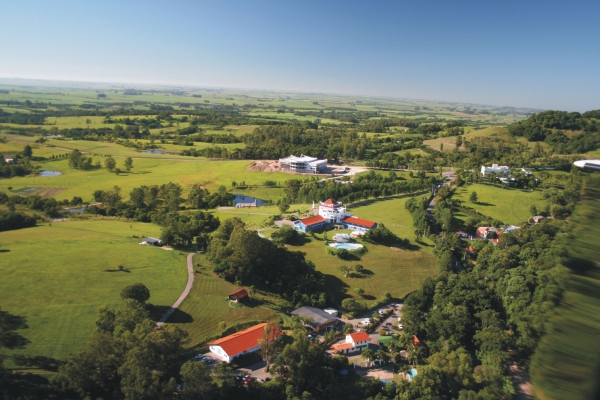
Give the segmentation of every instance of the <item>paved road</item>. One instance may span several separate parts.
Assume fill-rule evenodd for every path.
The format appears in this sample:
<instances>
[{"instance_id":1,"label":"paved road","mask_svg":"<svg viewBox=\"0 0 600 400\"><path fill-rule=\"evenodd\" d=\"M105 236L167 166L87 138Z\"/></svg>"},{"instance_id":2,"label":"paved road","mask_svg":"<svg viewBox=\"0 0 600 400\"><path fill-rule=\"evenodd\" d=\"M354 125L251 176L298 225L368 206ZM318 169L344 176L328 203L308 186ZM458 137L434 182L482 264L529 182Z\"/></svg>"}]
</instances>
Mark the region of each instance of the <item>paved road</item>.
<instances>
[{"instance_id":1,"label":"paved road","mask_svg":"<svg viewBox=\"0 0 600 400\"><path fill-rule=\"evenodd\" d=\"M193 255L196 253L190 253L187 257L188 280L186 285L182 293L179 297L171 307L161 318L157 323L157 327L159 327L167 321L168 319L179 306L182 302L188 295L193 285L194 278Z\"/></svg>"}]
</instances>

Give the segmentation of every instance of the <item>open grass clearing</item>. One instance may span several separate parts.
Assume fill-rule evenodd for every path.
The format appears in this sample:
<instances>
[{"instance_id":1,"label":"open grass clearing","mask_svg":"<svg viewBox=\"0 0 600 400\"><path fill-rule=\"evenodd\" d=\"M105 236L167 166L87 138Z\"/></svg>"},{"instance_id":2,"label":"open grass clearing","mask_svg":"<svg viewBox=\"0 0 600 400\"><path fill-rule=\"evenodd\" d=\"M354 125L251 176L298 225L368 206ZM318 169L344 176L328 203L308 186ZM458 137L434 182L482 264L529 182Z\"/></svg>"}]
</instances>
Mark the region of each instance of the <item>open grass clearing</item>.
<instances>
[{"instance_id":1,"label":"open grass clearing","mask_svg":"<svg viewBox=\"0 0 600 400\"><path fill-rule=\"evenodd\" d=\"M84 346L95 329L94 323L99 306L116 307L121 301L119 294L125 286L140 282L147 286L151 293L150 303L165 309L175 301L185 286L187 279L185 256L178 251L165 251L159 248L139 245L140 239L131 236L160 236L160 229L158 225L112 220L97 221L71 221L48 224L14 231L0 232L1 253L0 272L0 304L3 310L26 317L29 328L21 333L32 342L26 348L15 353L64 359L68 354ZM127 271L117 271L120 264Z\"/></svg>"},{"instance_id":2,"label":"open grass clearing","mask_svg":"<svg viewBox=\"0 0 600 400\"><path fill-rule=\"evenodd\" d=\"M531 205L535 205L538 209L542 209L547 203L540 191L527 192L518 189L502 188L489 185L477 184L463 186L458 188L451 199L463 201L464 205L475 209L483 214L499 220L507 224L519 225L528 220L532 217L529 210ZM478 199L478 203L471 203L468 198L473 191L477 193Z\"/></svg>"},{"instance_id":3,"label":"open grass clearing","mask_svg":"<svg viewBox=\"0 0 600 400\"><path fill-rule=\"evenodd\" d=\"M260 301L252 302L247 306L235 308L229 306L227 296L239 288L232 284L215 276L212 272L210 265L203 254L196 254L193 259L196 270L195 281L189 295L180 306L181 312L176 314L170 322L177 324L180 328L185 329L190 335L190 341L189 346L195 346L220 334L219 323L224 321L227 327L250 321L279 321L279 315L274 311L259 306L266 307L270 304Z\"/></svg>"}]
</instances>

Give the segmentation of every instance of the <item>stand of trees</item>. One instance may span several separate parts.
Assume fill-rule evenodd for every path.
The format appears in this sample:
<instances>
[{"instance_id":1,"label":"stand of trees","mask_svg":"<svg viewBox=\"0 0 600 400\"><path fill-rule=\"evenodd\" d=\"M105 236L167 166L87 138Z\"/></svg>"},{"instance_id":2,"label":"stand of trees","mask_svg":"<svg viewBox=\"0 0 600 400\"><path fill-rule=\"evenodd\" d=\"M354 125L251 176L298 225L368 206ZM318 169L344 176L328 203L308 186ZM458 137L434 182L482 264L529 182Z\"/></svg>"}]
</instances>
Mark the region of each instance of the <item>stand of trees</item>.
<instances>
[{"instance_id":1,"label":"stand of trees","mask_svg":"<svg viewBox=\"0 0 600 400\"><path fill-rule=\"evenodd\" d=\"M215 273L228 280L232 281L264 283L268 281L268 287L274 292L280 295L295 306L306 305L325 307L330 297L320 273L316 271L313 263L305 259L302 253L289 251L266 239L260 238L256 232L247 230L244 223L238 218L225 220L212 236L208 249L209 258L217 265L214 269Z\"/></svg>"}]
</instances>

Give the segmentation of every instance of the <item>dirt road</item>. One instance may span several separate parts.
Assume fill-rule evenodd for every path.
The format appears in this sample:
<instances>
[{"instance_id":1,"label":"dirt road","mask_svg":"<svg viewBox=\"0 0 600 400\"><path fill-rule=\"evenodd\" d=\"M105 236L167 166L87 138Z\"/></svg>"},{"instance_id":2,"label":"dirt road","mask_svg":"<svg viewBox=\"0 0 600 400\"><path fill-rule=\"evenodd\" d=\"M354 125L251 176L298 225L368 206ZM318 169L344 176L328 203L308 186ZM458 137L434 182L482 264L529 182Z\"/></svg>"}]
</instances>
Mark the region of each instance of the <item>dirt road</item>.
<instances>
[{"instance_id":1,"label":"dirt road","mask_svg":"<svg viewBox=\"0 0 600 400\"><path fill-rule=\"evenodd\" d=\"M179 297L171 307L161 318L157 323L157 327L159 327L167 321L168 319L179 306L189 293L193 285L194 278L193 257L194 253L190 253L187 257L188 280L186 285L182 293Z\"/></svg>"}]
</instances>

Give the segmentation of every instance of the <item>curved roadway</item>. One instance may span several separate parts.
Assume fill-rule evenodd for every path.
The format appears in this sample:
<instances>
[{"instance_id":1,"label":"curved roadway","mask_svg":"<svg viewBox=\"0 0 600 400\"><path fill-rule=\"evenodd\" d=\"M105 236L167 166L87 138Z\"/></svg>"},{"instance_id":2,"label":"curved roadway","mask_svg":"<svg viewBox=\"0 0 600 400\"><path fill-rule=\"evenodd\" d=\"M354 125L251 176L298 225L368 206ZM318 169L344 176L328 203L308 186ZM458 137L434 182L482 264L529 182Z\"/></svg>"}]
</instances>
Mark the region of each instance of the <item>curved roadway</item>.
<instances>
[{"instance_id":1,"label":"curved roadway","mask_svg":"<svg viewBox=\"0 0 600 400\"><path fill-rule=\"evenodd\" d=\"M194 278L193 257L195 253L191 253L187 255L187 260L188 278L187 283L182 293L179 297L171 307L161 318L157 323L157 327L159 327L166 322L171 315L172 315L182 302L188 295L193 285Z\"/></svg>"}]
</instances>

